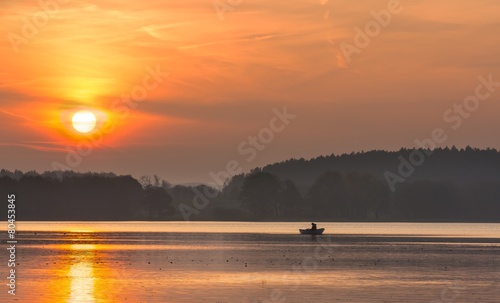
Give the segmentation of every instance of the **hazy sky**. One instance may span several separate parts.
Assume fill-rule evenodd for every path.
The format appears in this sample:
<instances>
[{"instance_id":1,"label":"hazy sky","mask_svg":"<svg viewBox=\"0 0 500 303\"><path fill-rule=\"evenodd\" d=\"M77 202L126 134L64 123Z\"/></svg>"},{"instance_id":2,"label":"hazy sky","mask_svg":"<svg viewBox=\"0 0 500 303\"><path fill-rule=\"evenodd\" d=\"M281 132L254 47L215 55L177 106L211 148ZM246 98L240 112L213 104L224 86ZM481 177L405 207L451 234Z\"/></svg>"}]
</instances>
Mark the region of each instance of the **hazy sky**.
<instances>
[{"instance_id":1,"label":"hazy sky","mask_svg":"<svg viewBox=\"0 0 500 303\"><path fill-rule=\"evenodd\" d=\"M286 159L374 149L396 149L415 146L414 140L428 137L434 128L441 127L449 137L444 145L488 147L500 148L499 126L500 94L500 87L483 87L481 93L494 92L461 116L462 124L455 130L458 112L449 113L447 123L442 114L476 92L480 76L500 82L500 1L486 0L405 0L397 4L390 0L297 0L281 1L259 0L230 1L216 0L150 1L112 0L106 1L44 0L48 7L43 8L38 1L5 0L0 3L2 25L0 32L0 124L0 168L51 170L55 161L78 171L111 171L121 174L156 174L174 183L210 181L209 172L225 170L228 162L245 170ZM82 108L94 112L98 119L94 137L102 136L102 142L88 139L71 128L71 116ZM285 108L294 117L284 128L273 110ZM251 148L248 136L256 136L260 132L266 143ZM67 157L75 152L80 143L80 161L68 162ZM370 36L362 37L355 28L365 31L367 24ZM272 123L276 134L264 129Z\"/></svg>"}]
</instances>

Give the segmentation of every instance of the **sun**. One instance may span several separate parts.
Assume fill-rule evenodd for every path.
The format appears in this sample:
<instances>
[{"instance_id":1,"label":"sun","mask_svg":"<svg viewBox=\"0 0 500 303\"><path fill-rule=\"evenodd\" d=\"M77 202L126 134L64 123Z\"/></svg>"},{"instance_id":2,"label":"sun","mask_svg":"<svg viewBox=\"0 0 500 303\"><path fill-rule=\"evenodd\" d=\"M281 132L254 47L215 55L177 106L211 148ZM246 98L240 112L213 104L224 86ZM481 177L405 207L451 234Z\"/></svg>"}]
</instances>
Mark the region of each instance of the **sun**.
<instances>
[{"instance_id":1,"label":"sun","mask_svg":"<svg viewBox=\"0 0 500 303\"><path fill-rule=\"evenodd\" d=\"M86 110L82 110L75 113L72 118L72 124L75 130L81 133L89 133L95 128L97 119L95 115L95 114L90 111Z\"/></svg>"}]
</instances>

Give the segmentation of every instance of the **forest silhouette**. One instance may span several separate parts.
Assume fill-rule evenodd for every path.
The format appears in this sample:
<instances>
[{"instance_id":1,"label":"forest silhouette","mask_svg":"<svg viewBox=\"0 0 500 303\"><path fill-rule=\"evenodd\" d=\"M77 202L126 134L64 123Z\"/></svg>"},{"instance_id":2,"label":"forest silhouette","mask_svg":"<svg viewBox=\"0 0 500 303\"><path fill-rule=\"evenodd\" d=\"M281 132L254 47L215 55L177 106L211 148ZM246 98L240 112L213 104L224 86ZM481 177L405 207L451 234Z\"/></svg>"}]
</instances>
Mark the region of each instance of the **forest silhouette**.
<instances>
[{"instance_id":1,"label":"forest silhouette","mask_svg":"<svg viewBox=\"0 0 500 303\"><path fill-rule=\"evenodd\" d=\"M496 149L452 148L435 149L407 178L392 190L386 177L388 172L397 173L402 157L407 159L415 149L402 149L396 152L376 151L324 156L311 159L292 159L255 169L249 173L237 175L227 180L222 188L213 188L206 185L173 185L155 176L136 179L130 176L120 176L110 173L79 173L71 171L54 171L42 173L0 170L0 194L4 197L12 193L16 195L16 220L78 221L83 220L107 221L126 220L184 220L189 211L189 220L293 221L420 221L443 222L500 222L500 154ZM207 203L198 209L193 206L202 193L213 193L201 198Z\"/></svg>"}]
</instances>

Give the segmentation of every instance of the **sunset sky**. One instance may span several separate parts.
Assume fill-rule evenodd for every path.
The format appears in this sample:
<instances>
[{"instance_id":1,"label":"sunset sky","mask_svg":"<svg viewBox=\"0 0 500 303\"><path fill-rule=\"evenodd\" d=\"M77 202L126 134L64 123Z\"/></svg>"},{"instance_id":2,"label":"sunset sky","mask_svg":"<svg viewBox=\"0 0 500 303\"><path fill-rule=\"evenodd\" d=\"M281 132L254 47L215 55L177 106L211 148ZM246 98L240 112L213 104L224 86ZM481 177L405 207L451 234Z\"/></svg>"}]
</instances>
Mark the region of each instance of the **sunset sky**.
<instances>
[{"instance_id":1,"label":"sunset sky","mask_svg":"<svg viewBox=\"0 0 500 303\"><path fill-rule=\"evenodd\" d=\"M286 1L254 0L233 1L213 0L151 1L4 0L0 4L1 27L0 32L0 126L0 168L43 171L52 169L55 161L78 171L106 171L133 175L156 174L173 183L211 182L209 173L224 170L229 161L236 160L244 170L291 158L308 158L327 154L376 149L397 150L402 147L415 147L414 140L428 138L434 128L442 128L450 138L443 145L471 146L500 148L500 87L484 100L456 130L442 118L445 112L475 93L480 76L500 82L500 1L484 0L403 0L398 13L390 13L390 21L358 52L347 58L341 46L348 44L356 48L356 27L363 30L376 19L372 13L387 10L392 0L296 0ZM282 110L297 116L251 159L238 151L238 146L269 125L275 115L274 109ZM96 114L97 126L89 135L77 133L71 123L71 116L81 109ZM92 143L92 150L76 165L70 166L65 158L84 141ZM142 102L125 96L145 91ZM101 143L87 137L101 133Z\"/></svg>"}]
</instances>

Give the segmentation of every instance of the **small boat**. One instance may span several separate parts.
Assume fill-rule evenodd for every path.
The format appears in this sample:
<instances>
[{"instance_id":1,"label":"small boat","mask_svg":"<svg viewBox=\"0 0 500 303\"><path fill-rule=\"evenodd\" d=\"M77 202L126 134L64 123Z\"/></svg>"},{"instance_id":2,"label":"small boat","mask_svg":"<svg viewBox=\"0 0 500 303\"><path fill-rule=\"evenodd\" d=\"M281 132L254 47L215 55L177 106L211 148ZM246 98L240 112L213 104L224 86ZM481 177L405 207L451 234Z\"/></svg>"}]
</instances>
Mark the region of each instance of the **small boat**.
<instances>
[{"instance_id":1,"label":"small boat","mask_svg":"<svg viewBox=\"0 0 500 303\"><path fill-rule=\"evenodd\" d=\"M299 229L299 230L301 234L316 235L321 235L324 231L326 229L322 228L321 228L319 229L314 230L310 229Z\"/></svg>"}]
</instances>

